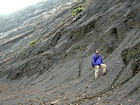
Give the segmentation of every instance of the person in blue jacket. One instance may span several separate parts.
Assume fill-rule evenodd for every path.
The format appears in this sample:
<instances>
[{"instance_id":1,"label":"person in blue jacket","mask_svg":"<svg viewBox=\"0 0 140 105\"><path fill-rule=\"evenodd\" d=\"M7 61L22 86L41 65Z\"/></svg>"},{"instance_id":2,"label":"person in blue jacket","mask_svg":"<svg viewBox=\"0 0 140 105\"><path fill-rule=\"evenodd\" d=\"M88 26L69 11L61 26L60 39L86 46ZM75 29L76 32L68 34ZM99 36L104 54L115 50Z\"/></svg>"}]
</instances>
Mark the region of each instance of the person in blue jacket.
<instances>
[{"instance_id":1,"label":"person in blue jacket","mask_svg":"<svg viewBox=\"0 0 140 105\"><path fill-rule=\"evenodd\" d=\"M99 54L99 51L97 50L95 50L95 53L93 57L92 58L92 65L95 69L95 79L98 79L98 75L99 67L102 67L103 69L102 74L105 75L106 73L106 66L103 62L102 58Z\"/></svg>"}]
</instances>

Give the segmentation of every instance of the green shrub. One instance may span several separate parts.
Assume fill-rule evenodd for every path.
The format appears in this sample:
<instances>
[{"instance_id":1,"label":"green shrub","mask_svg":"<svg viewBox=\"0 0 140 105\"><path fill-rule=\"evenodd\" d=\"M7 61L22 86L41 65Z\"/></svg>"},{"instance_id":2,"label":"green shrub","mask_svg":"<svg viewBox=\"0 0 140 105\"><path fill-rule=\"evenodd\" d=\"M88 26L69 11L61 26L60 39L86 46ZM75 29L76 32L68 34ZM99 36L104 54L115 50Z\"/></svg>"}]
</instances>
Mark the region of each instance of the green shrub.
<instances>
[{"instance_id":1,"label":"green shrub","mask_svg":"<svg viewBox=\"0 0 140 105\"><path fill-rule=\"evenodd\" d=\"M65 22L61 21L63 22L60 22L60 26L61 25Z\"/></svg>"},{"instance_id":2,"label":"green shrub","mask_svg":"<svg viewBox=\"0 0 140 105\"><path fill-rule=\"evenodd\" d=\"M36 44L37 41L35 40L29 43L30 47L31 46L35 44Z\"/></svg>"},{"instance_id":3,"label":"green shrub","mask_svg":"<svg viewBox=\"0 0 140 105\"><path fill-rule=\"evenodd\" d=\"M24 51L20 49L20 53L22 53Z\"/></svg>"},{"instance_id":4,"label":"green shrub","mask_svg":"<svg viewBox=\"0 0 140 105\"><path fill-rule=\"evenodd\" d=\"M21 48L19 52L21 53L27 49L25 46L22 50Z\"/></svg>"},{"instance_id":5,"label":"green shrub","mask_svg":"<svg viewBox=\"0 0 140 105\"><path fill-rule=\"evenodd\" d=\"M24 47L24 51L25 50L28 48Z\"/></svg>"},{"instance_id":6,"label":"green shrub","mask_svg":"<svg viewBox=\"0 0 140 105\"><path fill-rule=\"evenodd\" d=\"M72 10L69 8L68 11L69 12Z\"/></svg>"},{"instance_id":7,"label":"green shrub","mask_svg":"<svg viewBox=\"0 0 140 105\"><path fill-rule=\"evenodd\" d=\"M91 0L86 0L86 2L89 2Z\"/></svg>"},{"instance_id":8,"label":"green shrub","mask_svg":"<svg viewBox=\"0 0 140 105\"><path fill-rule=\"evenodd\" d=\"M36 28L36 26L33 26L34 31Z\"/></svg>"},{"instance_id":9,"label":"green shrub","mask_svg":"<svg viewBox=\"0 0 140 105\"><path fill-rule=\"evenodd\" d=\"M83 5L82 3L80 7L84 7L84 3Z\"/></svg>"},{"instance_id":10,"label":"green shrub","mask_svg":"<svg viewBox=\"0 0 140 105\"><path fill-rule=\"evenodd\" d=\"M78 2L82 2L82 0L78 0Z\"/></svg>"},{"instance_id":11,"label":"green shrub","mask_svg":"<svg viewBox=\"0 0 140 105\"><path fill-rule=\"evenodd\" d=\"M77 8L73 10L72 15L75 16L80 13L80 12L84 10L83 6L81 6L77 7Z\"/></svg>"}]
</instances>

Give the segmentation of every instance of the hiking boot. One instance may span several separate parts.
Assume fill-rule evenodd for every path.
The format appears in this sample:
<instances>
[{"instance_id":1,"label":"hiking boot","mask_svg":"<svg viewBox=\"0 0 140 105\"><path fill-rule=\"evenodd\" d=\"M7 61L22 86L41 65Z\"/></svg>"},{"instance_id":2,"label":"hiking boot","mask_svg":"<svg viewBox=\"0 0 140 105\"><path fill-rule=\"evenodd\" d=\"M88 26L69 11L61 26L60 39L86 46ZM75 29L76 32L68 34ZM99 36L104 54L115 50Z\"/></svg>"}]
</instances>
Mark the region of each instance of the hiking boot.
<instances>
[{"instance_id":1,"label":"hiking boot","mask_svg":"<svg viewBox=\"0 0 140 105\"><path fill-rule=\"evenodd\" d=\"M99 77L95 78L95 80L99 79L97 78Z\"/></svg>"},{"instance_id":2,"label":"hiking boot","mask_svg":"<svg viewBox=\"0 0 140 105\"><path fill-rule=\"evenodd\" d=\"M106 74L107 68L105 72L102 72L102 75L105 76Z\"/></svg>"},{"instance_id":3,"label":"hiking boot","mask_svg":"<svg viewBox=\"0 0 140 105\"><path fill-rule=\"evenodd\" d=\"M105 74L107 73L103 73L103 76L107 75Z\"/></svg>"}]
</instances>

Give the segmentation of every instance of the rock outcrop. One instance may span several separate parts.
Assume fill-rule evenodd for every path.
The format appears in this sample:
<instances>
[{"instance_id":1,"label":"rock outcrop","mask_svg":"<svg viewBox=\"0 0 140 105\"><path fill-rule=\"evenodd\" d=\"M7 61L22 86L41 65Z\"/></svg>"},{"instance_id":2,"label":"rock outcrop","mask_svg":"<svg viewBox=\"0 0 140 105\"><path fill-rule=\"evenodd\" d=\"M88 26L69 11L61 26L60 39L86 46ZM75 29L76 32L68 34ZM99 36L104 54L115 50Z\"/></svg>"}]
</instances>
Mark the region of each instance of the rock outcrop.
<instances>
[{"instance_id":1,"label":"rock outcrop","mask_svg":"<svg viewBox=\"0 0 140 105\"><path fill-rule=\"evenodd\" d=\"M45 2L45 4L37 5L38 8L28 13L25 10L25 15L28 14L28 15L18 20L14 18L0 26L1 37L0 48L0 102L1 105L35 105L105 105L103 104L112 105L139 105L140 103L140 63L140 1L138 0L84 0L80 2L75 2L67 4L65 0L60 1L65 3L58 8L58 0L54 7L47 8L47 4L53 2ZM98 81L94 79L94 69L91 65L91 58L96 48L99 50L107 67L107 75L103 76L102 77L100 69ZM72 11L80 6L85 9L77 15L72 17ZM53 9L56 5L57 6L56 10ZM14 24L10 24L11 20ZM17 20L20 23L16 23ZM54 13L51 12L54 10Z\"/></svg>"}]
</instances>

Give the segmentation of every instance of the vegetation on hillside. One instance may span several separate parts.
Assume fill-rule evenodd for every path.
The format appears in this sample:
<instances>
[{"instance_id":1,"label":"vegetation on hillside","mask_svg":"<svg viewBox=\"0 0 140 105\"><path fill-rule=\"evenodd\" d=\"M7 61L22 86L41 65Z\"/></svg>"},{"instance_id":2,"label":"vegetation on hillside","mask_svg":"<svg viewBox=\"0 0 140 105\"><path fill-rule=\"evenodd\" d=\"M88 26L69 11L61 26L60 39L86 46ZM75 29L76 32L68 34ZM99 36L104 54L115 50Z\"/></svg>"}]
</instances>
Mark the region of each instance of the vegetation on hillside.
<instances>
[{"instance_id":1,"label":"vegetation on hillside","mask_svg":"<svg viewBox=\"0 0 140 105\"><path fill-rule=\"evenodd\" d=\"M75 16L77 15L84 10L84 5L81 5L79 6L75 9L72 11L72 15Z\"/></svg>"},{"instance_id":2,"label":"vegetation on hillside","mask_svg":"<svg viewBox=\"0 0 140 105\"><path fill-rule=\"evenodd\" d=\"M29 45L30 46L31 46L37 43L37 40L34 40L30 42Z\"/></svg>"}]
</instances>

